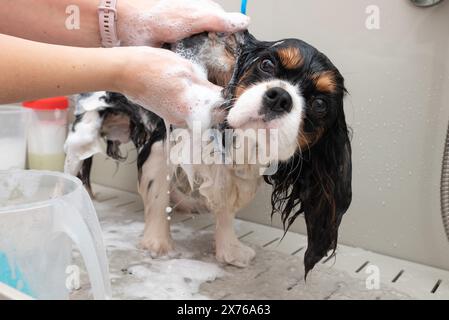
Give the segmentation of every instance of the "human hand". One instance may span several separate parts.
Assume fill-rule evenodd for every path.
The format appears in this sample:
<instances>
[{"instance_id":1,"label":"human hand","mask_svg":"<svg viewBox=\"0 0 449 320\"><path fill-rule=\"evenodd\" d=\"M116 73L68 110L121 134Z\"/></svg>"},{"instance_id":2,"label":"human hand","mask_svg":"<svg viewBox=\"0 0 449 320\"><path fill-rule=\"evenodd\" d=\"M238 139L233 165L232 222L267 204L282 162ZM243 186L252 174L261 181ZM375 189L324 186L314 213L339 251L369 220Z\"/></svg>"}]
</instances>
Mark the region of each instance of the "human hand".
<instances>
[{"instance_id":1,"label":"human hand","mask_svg":"<svg viewBox=\"0 0 449 320\"><path fill-rule=\"evenodd\" d=\"M243 30L247 28L250 21L249 17L239 13L226 13L221 6L211 0L128 0L118 3L122 3L118 8L118 34L123 46L148 46L159 47L164 43L172 43L196 34L206 31L231 33Z\"/></svg>"},{"instance_id":2,"label":"human hand","mask_svg":"<svg viewBox=\"0 0 449 320\"><path fill-rule=\"evenodd\" d=\"M145 47L112 48L119 55L119 59L126 62L123 66L123 70L117 78L115 91L122 93L133 102L157 114L170 123L176 125L182 125L191 120L191 116L202 112L206 113L222 100L221 95L222 88L214 85L208 81L205 72L191 62L168 50Z\"/></svg>"}]
</instances>

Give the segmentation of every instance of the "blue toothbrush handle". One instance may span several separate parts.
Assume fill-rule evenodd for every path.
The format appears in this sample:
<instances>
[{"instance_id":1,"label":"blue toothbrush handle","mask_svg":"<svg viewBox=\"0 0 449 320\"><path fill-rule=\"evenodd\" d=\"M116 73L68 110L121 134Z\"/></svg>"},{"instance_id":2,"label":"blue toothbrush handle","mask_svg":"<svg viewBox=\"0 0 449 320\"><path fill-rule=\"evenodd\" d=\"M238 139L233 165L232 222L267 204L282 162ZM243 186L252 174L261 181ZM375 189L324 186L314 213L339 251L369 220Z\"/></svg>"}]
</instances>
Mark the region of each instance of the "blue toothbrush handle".
<instances>
[{"instance_id":1,"label":"blue toothbrush handle","mask_svg":"<svg viewBox=\"0 0 449 320\"><path fill-rule=\"evenodd\" d=\"M245 0L242 0L241 9L241 13L246 15L247 11L247 2L249 1Z\"/></svg>"}]
</instances>

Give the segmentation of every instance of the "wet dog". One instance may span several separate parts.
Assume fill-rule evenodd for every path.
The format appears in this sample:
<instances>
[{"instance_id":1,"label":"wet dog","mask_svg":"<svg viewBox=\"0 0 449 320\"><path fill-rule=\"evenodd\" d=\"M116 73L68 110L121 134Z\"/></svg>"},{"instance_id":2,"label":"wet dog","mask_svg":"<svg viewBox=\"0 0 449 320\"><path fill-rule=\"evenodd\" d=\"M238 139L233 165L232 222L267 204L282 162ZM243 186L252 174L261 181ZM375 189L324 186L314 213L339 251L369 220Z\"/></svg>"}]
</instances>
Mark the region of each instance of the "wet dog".
<instances>
[{"instance_id":1,"label":"wet dog","mask_svg":"<svg viewBox=\"0 0 449 320\"><path fill-rule=\"evenodd\" d=\"M304 214L307 227L308 246L304 260L306 274L325 256L336 249L339 225L351 202L351 177L352 173L350 140L343 107L345 93L344 80L340 72L324 54L305 42L297 39L290 39L274 42L259 41L247 32L229 35L209 33L195 36L167 47L201 66L210 81L223 87L223 103L216 109L210 126L220 133L229 130L257 130L277 132L276 155L267 159L270 164L276 163L276 170L265 176L260 175L262 164L256 161L189 164L174 164L168 161L171 129L157 115L129 101L125 96L115 93L98 93L79 96L78 111L66 144L66 171L81 178L90 191L89 178L93 154L102 151L100 140L106 141L106 154L117 160L124 160L118 146L131 140L138 150L138 190L145 205L145 229L141 245L153 253L161 255L168 253L173 247L167 215L173 208L185 211L210 211L216 216L215 247L218 261L242 267L247 266L255 255L253 250L239 241L233 229L233 222L236 212L252 201L260 184L264 181L272 186L271 202L273 214L280 214L286 231L300 214ZM231 147L225 147L223 153L235 148L236 138L227 139L216 135L212 138L214 145L230 141ZM250 140L251 150L268 150L266 141Z\"/></svg>"}]
</instances>

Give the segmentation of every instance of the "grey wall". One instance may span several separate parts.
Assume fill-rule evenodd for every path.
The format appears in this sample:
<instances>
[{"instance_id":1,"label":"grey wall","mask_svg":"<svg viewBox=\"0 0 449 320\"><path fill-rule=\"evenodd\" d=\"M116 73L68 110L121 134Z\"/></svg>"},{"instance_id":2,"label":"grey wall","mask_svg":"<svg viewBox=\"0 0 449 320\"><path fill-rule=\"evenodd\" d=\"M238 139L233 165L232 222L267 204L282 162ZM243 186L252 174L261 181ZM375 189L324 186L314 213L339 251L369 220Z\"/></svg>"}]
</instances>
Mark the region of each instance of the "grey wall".
<instances>
[{"instance_id":1,"label":"grey wall","mask_svg":"<svg viewBox=\"0 0 449 320\"><path fill-rule=\"evenodd\" d=\"M353 204L344 219L340 233L340 242L394 256L449 269L449 245L445 238L439 210L439 184L444 137L449 117L449 35L449 1L431 9L420 9L411 5L408 0L284 0L280 1L264 0L249 0L248 14L252 17L251 32L260 38L270 40L292 37L300 38L314 45L329 56L345 76L349 93L345 107L347 119L354 131L353 144L354 177L353 182ZM105 162L98 160L94 167L96 181L134 191L136 178L134 164L123 166L111 180L111 173L116 170L112 161ZM239 214L242 218L270 225L268 191L265 187L251 205ZM369 30L364 26L368 15L365 11L368 5L377 5L380 10L380 30ZM239 10L239 0L218 1L229 10ZM295 224L294 231L305 232L303 218ZM135 154L131 154L131 160L135 160Z\"/></svg>"}]
</instances>

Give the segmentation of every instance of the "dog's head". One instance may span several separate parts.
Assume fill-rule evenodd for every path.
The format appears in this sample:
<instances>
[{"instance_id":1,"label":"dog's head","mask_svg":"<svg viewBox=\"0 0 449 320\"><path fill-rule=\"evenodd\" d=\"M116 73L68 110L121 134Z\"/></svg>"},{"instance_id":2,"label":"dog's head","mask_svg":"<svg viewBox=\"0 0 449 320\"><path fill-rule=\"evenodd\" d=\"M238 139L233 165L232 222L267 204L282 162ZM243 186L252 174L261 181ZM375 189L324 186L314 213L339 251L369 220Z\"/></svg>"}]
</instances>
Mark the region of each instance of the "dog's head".
<instances>
[{"instance_id":1,"label":"dog's head","mask_svg":"<svg viewBox=\"0 0 449 320\"><path fill-rule=\"evenodd\" d=\"M280 213L287 230L300 213L304 213L308 231L308 246L305 256L306 275L330 250L336 250L339 225L343 214L347 211L352 198L351 183L352 170L350 140L343 107L343 99L345 94L344 79L338 70L326 56L310 45L297 39L292 39L276 42L261 42L246 34L244 43L239 52L233 76L225 91L226 98L230 102L227 122L231 128L277 129L279 138L278 169L275 174L265 177L266 182L274 186L271 200L274 213Z\"/></svg>"},{"instance_id":2,"label":"dog's head","mask_svg":"<svg viewBox=\"0 0 449 320\"><path fill-rule=\"evenodd\" d=\"M291 39L275 42L263 42L257 40L247 32L230 35L223 35L211 33L194 36L171 48L176 52L200 63L207 69L209 81L225 87L224 94L226 101L222 109L227 112L226 122L233 129L275 129L278 133L278 150L277 154L278 168L275 174L265 177L266 182L274 186L271 200L274 213L280 213L286 230L290 227L299 214L304 213L308 231L308 246L305 256L306 275L330 250L336 250L338 231L342 216L348 209L352 198L351 183L352 168L351 161L351 146L343 108L343 99L345 94L344 79L338 70L326 56L310 45L297 39Z\"/></svg>"}]
</instances>

